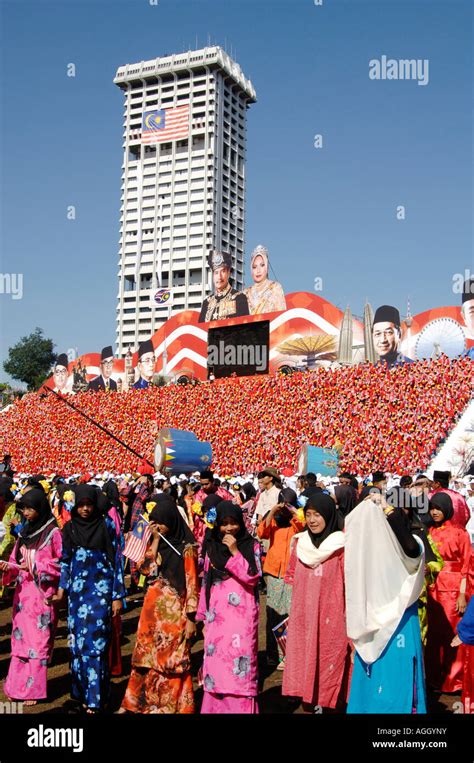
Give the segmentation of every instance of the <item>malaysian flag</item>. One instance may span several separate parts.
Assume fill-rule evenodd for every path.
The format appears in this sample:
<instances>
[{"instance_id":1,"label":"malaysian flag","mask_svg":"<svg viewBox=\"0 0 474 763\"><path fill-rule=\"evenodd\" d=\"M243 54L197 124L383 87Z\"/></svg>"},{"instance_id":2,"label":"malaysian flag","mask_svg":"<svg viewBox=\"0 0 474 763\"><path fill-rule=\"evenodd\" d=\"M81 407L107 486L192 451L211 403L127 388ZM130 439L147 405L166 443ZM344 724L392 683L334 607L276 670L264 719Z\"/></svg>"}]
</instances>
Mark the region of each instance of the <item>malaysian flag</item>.
<instances>
[{"instance_id":1,"label":"malaysian flag","mask_svg":"<svg viewBox=\"0 0 474 763\"><path fill-rule=\"evenodd\" d=\"M150 144L175 140L188 137L189 132L189 105L185 105L174 108L143 112L141 140L142 144Z\"/></svg>"},{"instance_id":2,"label":"malaysian flag","mask_svg":"<svg viewBox=\"0 0 474 763\"><path fill-rule=\"evenodd\" d=\"M21 551L22 555L22 560L26 565L29 573L33 576L35 567L35 559L36 553L35 549L29 549L22 545Z\"/></svg>"},{"instance_id":3,"label":"malaysian flag","mask_svg":"<svg viewBox=\"0 0 474 763\"><path fill-rule=\"evenodd\" d=\"M289 617L288 617L272 629L278 645L280 646L281 651L284 657L286 655L286 651L287 629L288 625Z\"/></svg>"},{"instance_id":4,"label":"malaysian flag","mask_svg":"<svg viewBox=\"0 0 474 763\"><path fill-rule=\"evenodd\" d=\"M133 529L128 535L126 543L123 552L123 556L127 557L133 562L138 563L144 559L148 543L151 536L151 532L149 524L141 515L138 521Z\"/></svg>"}]
</instances>

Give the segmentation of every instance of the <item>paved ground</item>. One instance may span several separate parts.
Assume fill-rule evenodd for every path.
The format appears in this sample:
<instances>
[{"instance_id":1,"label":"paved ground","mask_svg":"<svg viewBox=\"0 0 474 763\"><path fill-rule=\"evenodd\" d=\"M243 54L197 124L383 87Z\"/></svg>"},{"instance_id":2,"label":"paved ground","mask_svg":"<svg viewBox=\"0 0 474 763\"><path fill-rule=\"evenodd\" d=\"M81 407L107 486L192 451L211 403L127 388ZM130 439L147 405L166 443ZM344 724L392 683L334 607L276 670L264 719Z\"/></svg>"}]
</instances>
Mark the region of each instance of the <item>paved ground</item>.
<instances>
[{"instance_id":1,"label":"paved ground","mask_svg":"<svg viewBox=\"0 0 474 763\"><path fill-rule=\"evenodd\" d=\"M52 666L49 670L48 690L49 700L32 707L24 707L23 714L35 714L48 712L63 713L76 712L76 705L70 701L69 656L67 640L66 612L64 608L60 614ZM277 671L269 672L265 665L265 620L264 616L265 600L262 595L261 600L262 616L260 622L259 641L260 689L260 713L287 713L302 712L298 702L281 697L282 672ZM129 598L128 605L122 620L122 643L123 677L112 678L112 691L109 712L115 712L120 705L126 686L131 667L131 659L143 595L139 594ZM10 651L10 639L11 607L3 604L0 610L0 701L6 700L3 690L3 682L8 670ZM459 695L443 695L438 698L430 697L430 710L434 713L450 712L451 705L460 699ZM196 676L203 658L203 641L200 637L192 648L192 673ZM200 706L202 692L195 683L197 705Z\"/></svg>"}]
</instances>

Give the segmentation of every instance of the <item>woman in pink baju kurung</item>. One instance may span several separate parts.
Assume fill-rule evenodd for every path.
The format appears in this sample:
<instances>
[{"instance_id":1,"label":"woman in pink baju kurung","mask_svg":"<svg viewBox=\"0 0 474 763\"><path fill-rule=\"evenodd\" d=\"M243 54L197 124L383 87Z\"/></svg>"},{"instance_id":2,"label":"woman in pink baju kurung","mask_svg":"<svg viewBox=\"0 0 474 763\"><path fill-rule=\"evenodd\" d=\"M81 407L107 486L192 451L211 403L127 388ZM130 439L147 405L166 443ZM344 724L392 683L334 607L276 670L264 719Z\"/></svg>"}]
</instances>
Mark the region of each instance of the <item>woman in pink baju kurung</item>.
<instances>
[{"instance_id":1,"label":"woman in pink baju kurung","mask_svg":"<svg viewBox=\"0 0 474 763\"><path fill-rule=\"evenodd\" d=\"M462 688L465 648L462 644L456 647L451 646L459 622L464 613L471 593L468 581L470 564L472 552L469 534L464 528L453 523L454 514L451 496L439 490L430 497L430 512L435 524L429 530L430 535L444 561L444 565L434 584L428 587L428 628L425 661L427 682L434 690L446 693L460 692Z\"/></svg>"},{"instance_id":2,"label":"woman in pink baju kurung","mask_svg":"<svg viewBox=\"0 0 474 763\"><path fill-rule=\"evenodd\" d=\"M11 648L12 656L4 690L7 696L15 700L23 700L30 704L35 704L37 700L47 698L47 668L52 655L57 618L57 613L51 600L59 584L62 543L61 534L43 491L32 489L21 498L20 506L28 520L19 537L8 562L0 562L0 568L4 570L3 579L5 584L17 580L13 604L13 614Z\"/></svg>"},{"instance_id":3,"label":"woman in pink baju kurung","mask_svg":"<svg viewBox=\"0 0 474 763\"><path fill-rule=\"evenodd\" d=\"M216 524L206 545L204 569L204 584L201 590L197 619L205 620L203 678L204 696L201 713L257 713L258 674L257 669L259 604L257 585L261 575L259 545L246 531L241 508L229 501L223 501L217 507Z\"/></svg>"},{"instance_id":4,"label":"woman in pink baju kurung","mask_svg":"<svg viewBox=\"0 0 474 763\"><path fill-rule=\"evenodd\" d=\"M289 618L282 691L283 695L301 697L306 710L313 712L315 707L343 710L347 701L350 667L350 643L346 633L344 581L344 535L339 530L335 503L330 496L322 493L310 497L304 508L307 527L305 531L296 535L285 580L293 585L291 613Z\"/></svg>"}]
</instances>

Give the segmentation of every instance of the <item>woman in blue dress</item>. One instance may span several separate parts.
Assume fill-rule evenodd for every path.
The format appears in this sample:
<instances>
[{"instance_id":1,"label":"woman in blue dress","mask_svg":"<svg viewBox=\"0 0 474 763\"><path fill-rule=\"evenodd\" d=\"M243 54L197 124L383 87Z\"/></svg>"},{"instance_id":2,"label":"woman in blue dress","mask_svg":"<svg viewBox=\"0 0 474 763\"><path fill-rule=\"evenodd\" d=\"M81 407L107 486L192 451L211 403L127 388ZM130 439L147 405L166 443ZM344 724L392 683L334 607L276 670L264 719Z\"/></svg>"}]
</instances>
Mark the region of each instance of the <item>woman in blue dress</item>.
<instances>
[{"instance_id":1,"label":"woman in blue dress","mask_svg":"<svg viewBox=\"0 0 474 763\"><path fill-rule=\"evenodd\" d=\"M113 616L119 613L122 607L122 599L126 596L121 559L121 550L113 520L100 509L107 509L104 498L98 489L89 485L79 485L74 487L75 503L71 511L71 519L63 529L63 548L60 584L56 600L60 601L66 592L68 596L68 616L69 646L71 650L72 697L82 703L83 708L90 714L99 711L108 700L110 686L109 659L108 655Z\"/></svg>"},{"instance_id":2,"label":"woman in blue dress","mask_svg":"<svg viewBox=\"0 0 474 763\"><path fill-rule=\"evenodd\" d=\"M388 505L382 495L372 496L363 501L346 517L345 571L347 634L354 644L355 654L347 713L426 713L426 694L421 637L417 602L424 585L424 550L422 541L412 534L402 510Z\"/></svg>"}]
</instances>

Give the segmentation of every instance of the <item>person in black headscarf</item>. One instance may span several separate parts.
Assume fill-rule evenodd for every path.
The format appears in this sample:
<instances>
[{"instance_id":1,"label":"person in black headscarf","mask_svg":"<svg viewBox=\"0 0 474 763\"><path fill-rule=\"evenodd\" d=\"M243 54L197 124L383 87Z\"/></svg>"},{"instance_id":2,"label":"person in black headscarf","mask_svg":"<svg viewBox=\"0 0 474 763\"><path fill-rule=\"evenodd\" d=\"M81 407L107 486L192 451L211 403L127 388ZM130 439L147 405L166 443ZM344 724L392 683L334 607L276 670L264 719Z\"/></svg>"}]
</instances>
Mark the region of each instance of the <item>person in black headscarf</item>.
<instances>
[{"instance_id":1,"label":"person in black headscarf","mask_svg":"<svg viewBox=\"0 0 474 763\"><path fill-rule=\"evenodd\" d=\"M125 544L122 530L124 517L122 504L118 487L116 483L113 479L108 479L102 487L102 495L99 499L100 504L103 504L103 513L108 515L114 523L119 548L123 552ZM113 613L112 622L112 630L110 642L109 660L110 672L112 676L118 676L122 674L121 641L121 611ZM117 562L122 565L122 574L124 577L125 571L125 557L121 554L117 554Z\"/></svg>"},{"instance_id":2,"label":"person in black headscarf","mask_svg":"<svg viewBox=\"0 0 474 763\"><path fill-rule=\"evenodd\" d=\"M250 534L254 534L255 530L252 524L252 520L256 505L256 500L257 492L254 487L250 482L248 482L243 484L240 491L241 502L242 500L241 506L245 525Z\"/></svg>"},{"instance_id":3,"label":"person in black headscarf","mask_svg":"<svg viewBox=\"0 0 474 763\"><path fill-rule=\"evenodd\" d=\"M428 595L427 591L429 586L433 586L439 573L443 567L444 563L436 545L429 535L427 527L420 519L416 511L418 499L402 486L395 486L387 493L387 502L396 509L402 511L405 518L404 523L411 534L416 536L422 541L425 551L425 585L418 599L418 614L420 625L422 644L426 646L428 626L427 603Z\"/></svg>"},{"instance_id":4,"label":"person in black headscarf","mask_svg":"<svg viewBox=\"0 0 474 763\"><path fill-rule=\"evenodd\" d=\"M351 486L346 484L336 485L334 492L337 506L343 517L346 517L354 508L357 501L357 491Z\"/></svg>"},{"instance_id":5,"label":"person in black headscarf","mask_svg":"<svg viewBox=\"0 0 474 763\"><path fill-rule=\"evenodd\" d=\"M47 667L52 655L57 614L52 602L58 586L60 572L59 561L61 554L61 533L53 516L44 492L33 488L22 497L19 506L26 520L8 562L0 561L0 568L4 573L3 583L7 584L17 580L13 604L12 639L12 657L4 691L9 698L24 701L26 705L34 705L40 699L45 699L47 695Z\"/></svg>"},{"instance_id":6,"label":"person in black headscarf","mask_svg":"<svg viewBox=\"0 0 474 763\"><path fill-rule=\"evenodd\" d=\"M85 483L73 486L74 502L70 520L63 529L63 553L61 561L61 580L56 600L62 600L67 591L69 611L68 615L69 643L71 650L72 697L81 702L88 713L98 712L107 701L110 685L108 658L112 616L120 612L126 594L124 583L120 548L113 520L106 514L107 504L105 497L97 487Z\"/></svg>"},{"instance_id":7,"label":"person in black headscarf","mask_svg":"<svg viewBox=\"0 0 474 763\"><path fill-rule=\"evenodd\" d=\"M7 561L14 546L17 538L13 531L16 526L21 524L23 519L14 496L10 488L11 486L9 481L0 480L0 506L3 506L1 520L6 532L1 540L0 547L0 560ZM0 598L2 598L4 593L3 586L0 586Z\"/></svg>"},{"instance_id":8,"label":"person in black headscarf","mask_svg":"<svg viewBox=\"0 0 474 763\"><path fill-rule=\"evenodd\" d=\"M132 658L132 670L120 711L149 714L189 714L194 712L194 698L190 666L190 642L195 632L195 617L198 591L197 548L193 534L182 517L173 499L165 493L152 494L148 502L151 539L142 563L138 564L140 572L148 576L148 585L138 626L136 642Z\"/></svg>"},{"instance_id":9,"label":"person in black headscarf","mask_svg":"<svg viewBox=\"0 0 474 763\"><path fill-rule=\"evenodd\" d=\"M203 674L204 696L201 713L257 713L256 697L258 689L257 684L258 619L259 609L257 585L261 575L259 545L246 529L241 508L228 499L217 505L215 526L207 543L204 565L204 584L201 590L197 619L205 621Z\"/></svg>"},{"instance_id":10,"label":"person in black headscarf","mask_svg":"<svg viewBox=\"0 0 474 763\"><path fill-rule=\"evenodd\" d=\"M457 650L463 647L452 647L451 643L456 633L457 625L467 606L466 592L472 553L471 540L468 532L455 522L453 502L451 496L443 491L432 493L429 501L430 513L434 524L429 529L430 538L435 543L444 562L443 569L439 572L434 585L428 589L428 629L425 659L427 682L434 690L448 693L462 691L463 659Z\"/></svg>"},{"instance_id":11,"label":"person in black headscarf","mask_svg":"<svg viewBox=\"0 0 474 763\"><path fill-rule=\"evenodd\" d=\"M350 647L346 632L345 611L344 562L344 535L339 529L339 520L335 502L329 495L322 492L310 496L304 508L306 527L304 531L295 536L286 581L293 585L291 608L288 629L286 655L282 691L284 695L302 698L304 711L313 712L316 705L325 708L343 710L347 699L350 664Z\"/></svg>"}]
</instances>

